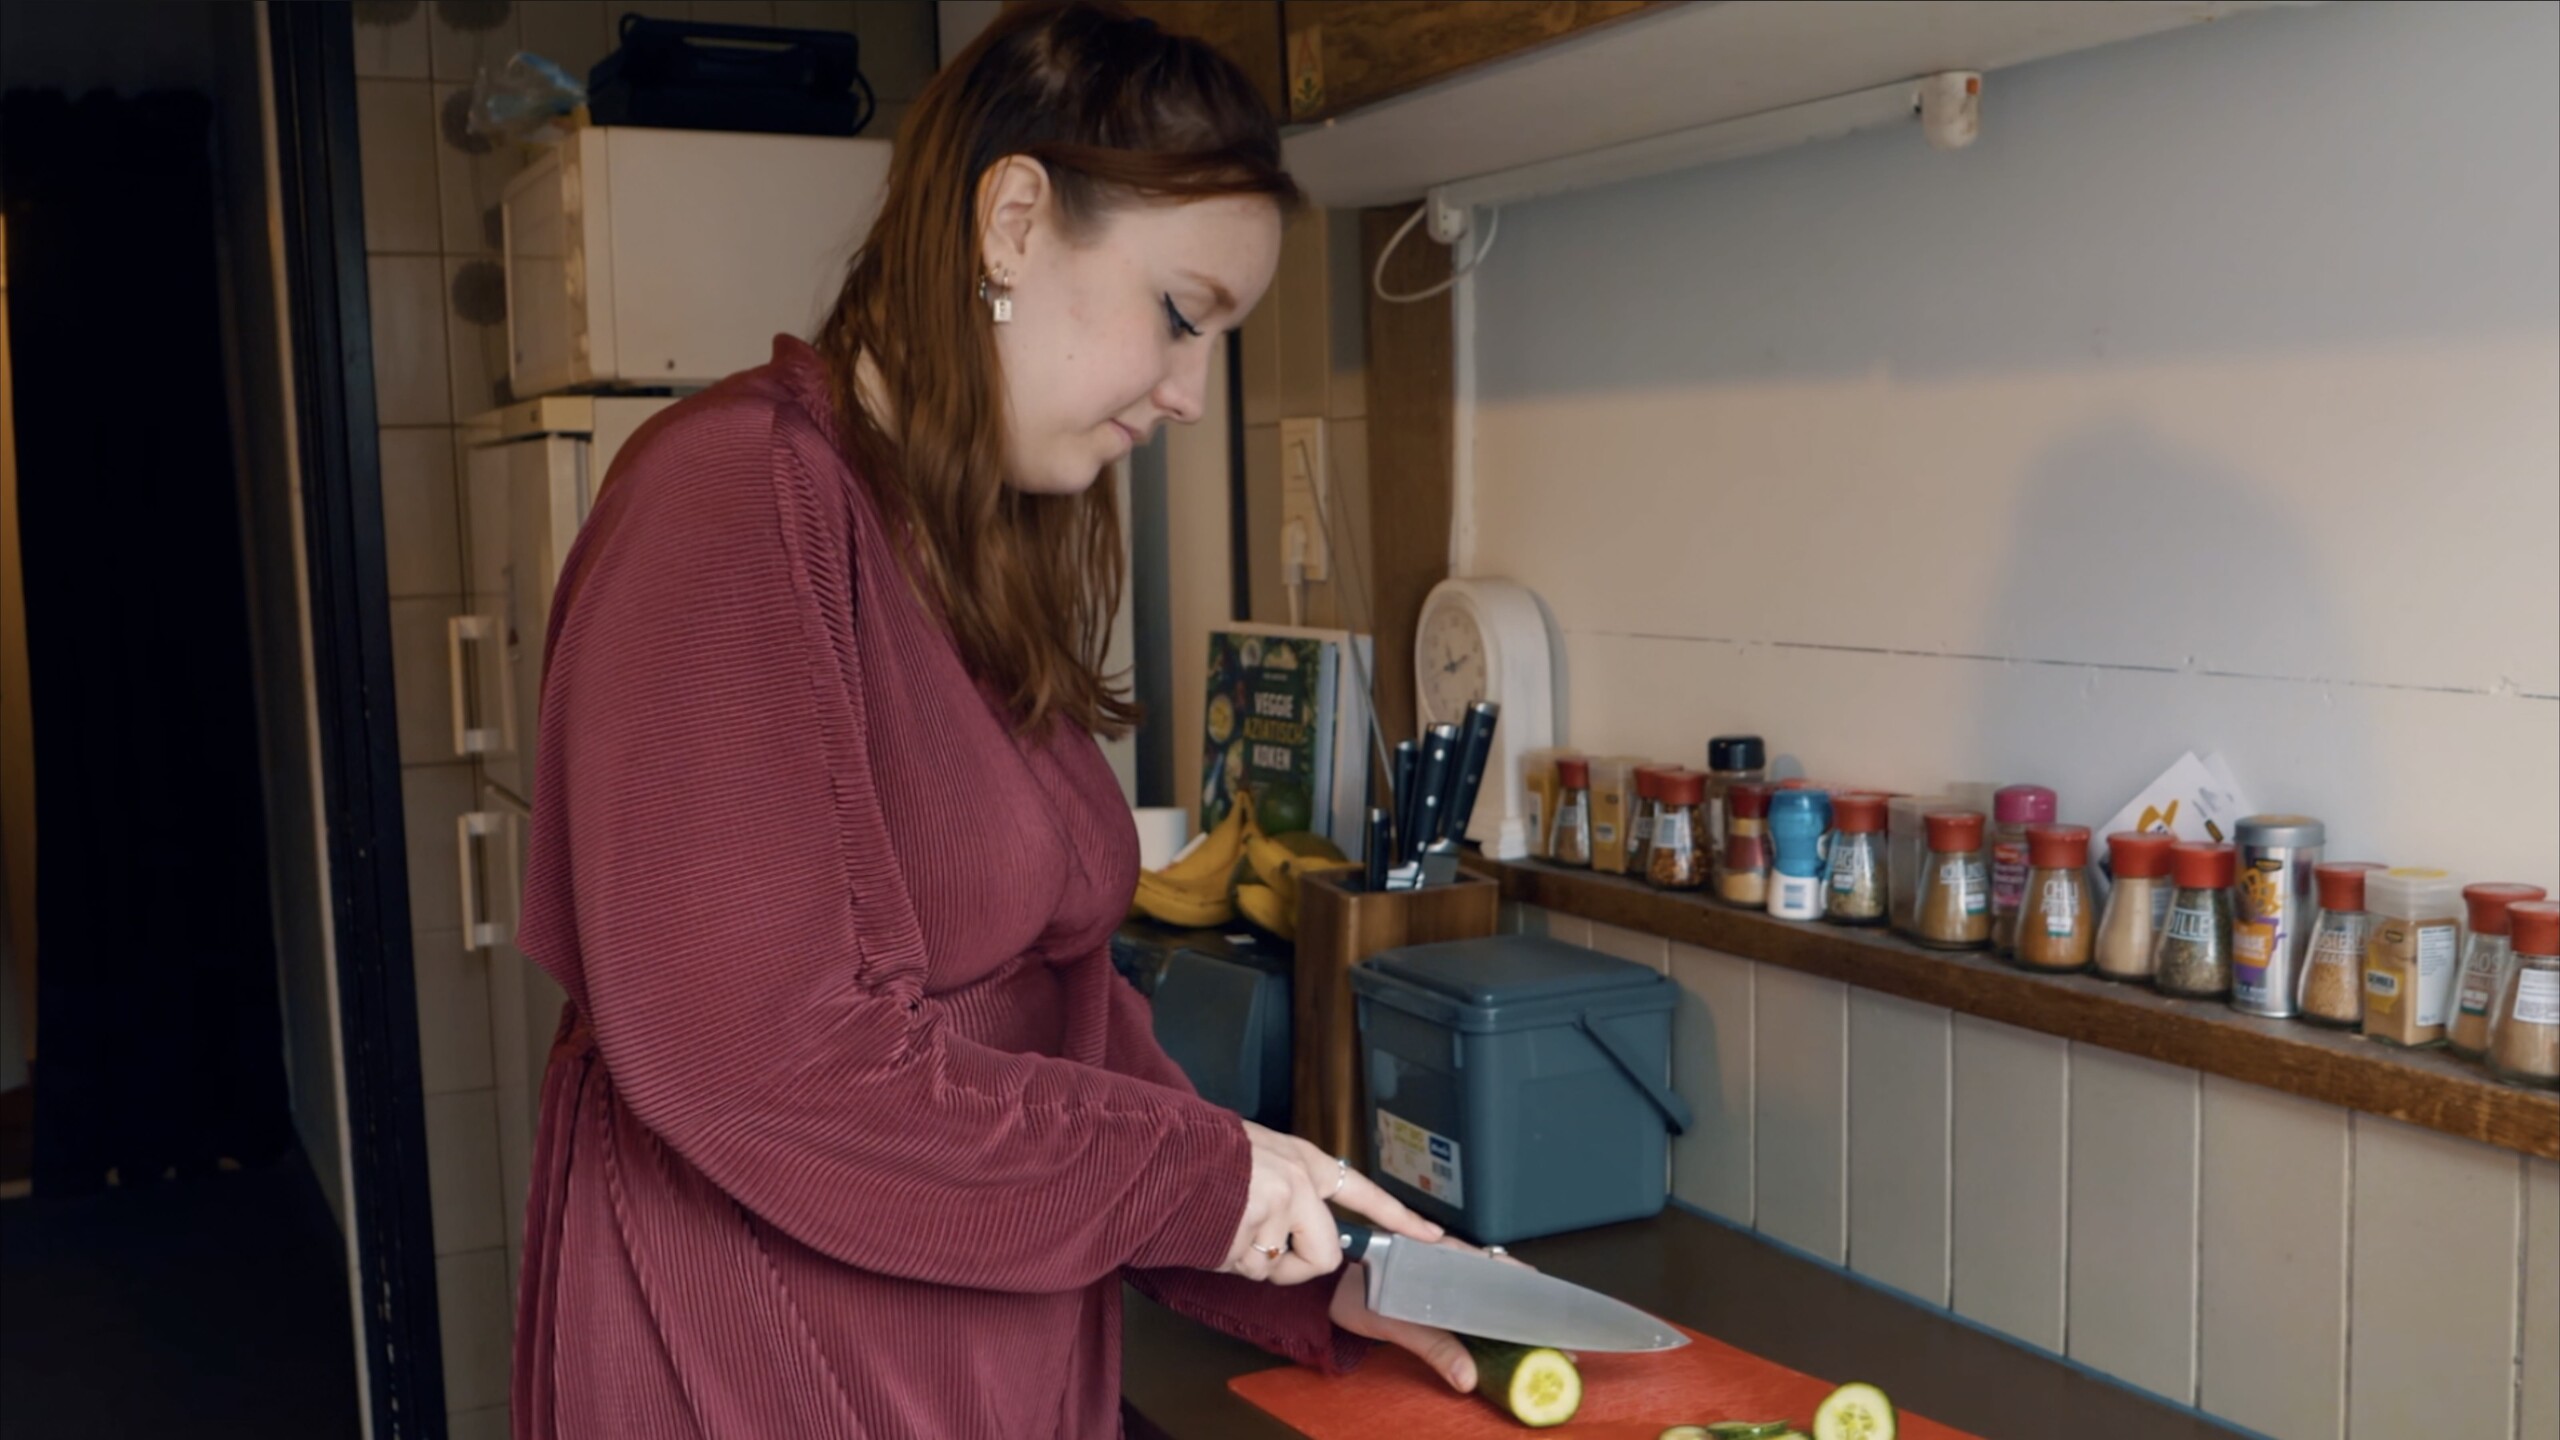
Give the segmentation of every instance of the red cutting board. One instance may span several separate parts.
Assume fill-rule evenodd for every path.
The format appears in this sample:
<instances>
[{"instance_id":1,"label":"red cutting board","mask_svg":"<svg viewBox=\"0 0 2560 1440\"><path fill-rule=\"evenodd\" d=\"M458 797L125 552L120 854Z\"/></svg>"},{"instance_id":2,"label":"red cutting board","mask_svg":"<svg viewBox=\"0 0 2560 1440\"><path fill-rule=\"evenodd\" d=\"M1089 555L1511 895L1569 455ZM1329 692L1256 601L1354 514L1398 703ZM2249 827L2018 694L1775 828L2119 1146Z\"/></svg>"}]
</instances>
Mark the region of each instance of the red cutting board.
<instances>
[{"instance_id":1,"label":"red cutting board","mask_svg":"<svg viewBox=\"0 0 2560 1440\"><path fill-rule=\"evenodd\" d=\"M1338 1378L1293 1365L1237 1377L1228 1382L1233 1392L1313 1440L1520 1440L1533 1433L1565 1440L1654 1440L1668 1425L1787 1418L1805 1426L1833 1385L1681 1327L1693 1343L1676 1351L1635 1354L1590 1354L1579 1359L1585 1386L1584 1401L1573 1423L1530 1433L1477 1396L1457 1394L1406 1351L1380 1344L1359 1370ZM1978 1440L1966 1433L1903 1411L1898 1429L1905 1440Z\"/></svg>"}]
</instances>

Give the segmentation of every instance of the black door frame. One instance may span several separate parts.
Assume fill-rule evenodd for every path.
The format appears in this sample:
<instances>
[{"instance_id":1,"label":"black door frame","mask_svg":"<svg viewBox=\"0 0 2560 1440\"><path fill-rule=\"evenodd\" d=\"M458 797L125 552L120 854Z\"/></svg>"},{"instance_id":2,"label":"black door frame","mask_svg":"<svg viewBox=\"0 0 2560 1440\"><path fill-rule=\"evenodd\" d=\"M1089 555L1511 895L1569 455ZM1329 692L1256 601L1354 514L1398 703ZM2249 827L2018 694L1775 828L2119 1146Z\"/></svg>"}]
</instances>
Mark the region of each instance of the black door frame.
<instances>
[{"instance_id":1,"label":"black door frame","mask_svg":"<svg viewBox=\"0 0 2560 1440\"><path fill-rule=\"evenodd\" d=\"M359 1284L357 1296L373 1436L441 1440L446 1425L413 971L366 267L350 6L278 3L266 7L273 66L298 451L346 1104Z\"/></svg>"}]
</instances>

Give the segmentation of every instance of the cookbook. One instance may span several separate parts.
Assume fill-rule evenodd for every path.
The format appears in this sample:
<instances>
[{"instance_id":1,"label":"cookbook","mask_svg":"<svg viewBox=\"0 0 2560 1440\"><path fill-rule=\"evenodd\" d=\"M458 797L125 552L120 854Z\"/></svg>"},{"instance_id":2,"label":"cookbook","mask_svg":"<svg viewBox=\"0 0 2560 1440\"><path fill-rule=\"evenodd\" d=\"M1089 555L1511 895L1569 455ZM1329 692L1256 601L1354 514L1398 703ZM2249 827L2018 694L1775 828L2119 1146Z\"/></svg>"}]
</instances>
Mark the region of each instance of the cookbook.
<instances>
[{"instance_id":1,"label":"cookbook","mask_svg":"<svg viewBox=\"0 0 2560 1440\"><path fill-rule=\"evenodd\" d=\"M1338 630L1235 624L1209 636L1200 818L1203 833L1218 826L1241 793L1252 792L1258 821L1267 834L1313 831L1350 850L1360 841L1368 797L1368 767L1365 757L1371 708L1365 685L1371 654L1369 637Z\"/></svg>"}]
</instances>

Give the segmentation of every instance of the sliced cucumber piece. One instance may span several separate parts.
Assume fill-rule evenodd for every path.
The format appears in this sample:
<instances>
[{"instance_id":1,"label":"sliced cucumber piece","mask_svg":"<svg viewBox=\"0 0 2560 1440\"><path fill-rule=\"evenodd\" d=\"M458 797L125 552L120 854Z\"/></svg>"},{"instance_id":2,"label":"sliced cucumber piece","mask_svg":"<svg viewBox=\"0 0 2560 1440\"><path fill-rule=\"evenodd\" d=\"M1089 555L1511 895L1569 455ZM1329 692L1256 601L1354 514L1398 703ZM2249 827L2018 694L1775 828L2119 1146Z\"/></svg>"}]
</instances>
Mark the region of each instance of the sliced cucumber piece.
<instances>
[{"instance_id":1,"label":"sliced cucumber piece","mask_svg":"<svg viewBox=\"0 0 2560 1440\"><path fill-rule=\"evenodd\" d=\"M1704 1427L1705 1435L1715 1440L1776 1440L1795 1430L1794 1422L1786 1420L1757 1422L1727 1421L1714 1423Z\"/></svg>"},{"instance_id":2,"label":"sliced cucumber piece","mask_svg":"<svg viewBox=\"0 0 2560 1440\"><path fill-rule=\"evenodd\" d=\"M1896 1411L1886 1394L1872 1385L1852 1382L1835 1389L1815 1411L1812 1429L1814 1440L1894 1440L1897 1433Z\"/></svg>"},{"instance_id":3,"label":"sliced cucumber piece","mask_svg":"<svg viewBox=\"0 0 2560 1440\"><path fill-rule=\"evenodd\" d=\"M1661 1431L1656 1440L1717 1440L1714 1433L1710 1427L1683 1424L1673 1426Z\"/></svg>"},{"instance_id":4,"label":"sliced cucumber piece","mask_svg":"<svg viewBox=\"0 0 2560 1440\"><path fill-rule=\"evenodd\" d=\"M1583 1386L1578 1370L1571 1358L1559 1350L1460 1336L1476 1362L1478 1392L1523 1425L1534 1428L1549 1428L1569 1421L1579 1408Z\"/></svg>"}]
</instances>

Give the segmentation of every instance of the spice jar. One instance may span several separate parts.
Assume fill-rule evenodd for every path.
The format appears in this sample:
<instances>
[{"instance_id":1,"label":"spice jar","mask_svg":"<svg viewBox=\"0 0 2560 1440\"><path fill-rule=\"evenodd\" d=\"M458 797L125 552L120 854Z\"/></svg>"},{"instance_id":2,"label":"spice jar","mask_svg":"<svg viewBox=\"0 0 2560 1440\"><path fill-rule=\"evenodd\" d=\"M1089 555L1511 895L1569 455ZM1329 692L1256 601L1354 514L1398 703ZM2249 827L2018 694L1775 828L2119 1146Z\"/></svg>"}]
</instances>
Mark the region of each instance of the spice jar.
<instances>
[{"instance_id":1,"label":"spice jar","mask_svg":"<svg viewBox=\"0 0 2560 1440\"><path fill-rule=\"evenodd\" d=\"M1648 874L1649 852L1655 817L1662 798L1660 780L1667 766L1638 766L1634 773L1634 784L1637 800L1629 841L1629 873L1641 876Z\"/></svg>"},{"instance_id":2,"label":"spice jar","mask_svg":"<svg viewBox=\"0 0 2560 1440\"><path fill-rule=\"evenodd\" d=\"M1766 816L1771 787L1757 782L1746 781L1731 783L1725 790L1724 833L1716 875L1717 895L1729 903L1757 908L1765 905L1768 885L1768 858L1766 838ZM1707 785L1711 794L1714 782L1710 774Z\"/></svg>"},{"instance_id":3,"label":"spice jar","mask_svg":"<svg viewBox=\"0 0 2560 1440\"><path fill-rule=\"evenodd\" d=\"M1729 735L1712 738L1707 745L1707 811L1710 821L1710 852L1720 867L1728 834L1726 826L1730 818L1729 792L1733 784L1766 780L1767 770L1765 744L1759 735ZM1722 894L1720 870L1717 883ZM1762 903L1756 899L1747 903Z\"/></svg>"},{"instance_id":4,"label":"spice jar","mask_svg":"<svg viewBox=\"0 0 2560 1440\"><path fill-rule=\"evenodd\" d=\"M1833 832L1826 869L1824 918L1835 923L1856 926L1879 925L1886 919L1890 876L1886 842L1887 797L1870 793L1835 795L1833 805Z\"/></svg>"},{"instance_id":5,"label":"spice jar","mask_svg":"<svg viewBox=\"0 0 2560 1440\"><path fill-rule=\"evenodd\" d=\"M2015 957L2026 968L2056 972L2074 972L2087 968L2093 958L2098 922L2093 910L2087 866L2090 833L2086 827L2042 824L2027 827L2030 868L2016 928Z\"/></svg>"},{"instance_id":6,"label":"spice jar","mask_svg":"<svg viewBox=\"0 0 2560 1440\"><path fill-rule=\"evenodd\" d=\"M1767 820L1771 855L1767 908L1772 917L1794 920L1820 919L1824 909L1826 861L1831 812L1829 794L1817 788L1782 789L1770 795Z\"/></svg>"},{"instance_id":7,"label":"spice jar","mask_svg":"<svg viewBox=\"0 0 2560 1440\"><path fill-rule=\"evenodd\" d=\"M1987 867L1984 851L1985 817L1978 811L1934 811L1926 816L1927 849L1921 875L1913 937L1921 945L1943 949L1978 949L1989 943L1991 928Z\"/></svg>"},{"instance_id":8,"label":"spice jar","mask_svg":"<svg viewBox=\"0 0 2560 1440\"><path fill-rule=\"evenodd\" d=\"M1707 777L1701 772L1678 769L1657 772L1655 780L1658 796L1647 855L1646 878L1656 888L1675 891L1699 890L1707 884L1712 868L1704 807Z\"/></svg>"},{"instance_id":9,"label":"spice jar","mask_svg":"<svg viewBox=\"0 0 2560 1440\"><path fill-rule=\"evenodd\" d=\"M2461 906L2458 882L2443 869L2401 867L2367 875L2367 901L2373 921L2365 948L2364 1035L2413 1048L2441 1043L2451 1000L2459 946Z\"/></svg>"},{"instance_id":10,"label":"spice jar","mask_svg":"<svg viewBox=\"0 0 2560 1440\"><path fill-rule=\"evenodd\" d=\"M2255 815L2240 819L2233 834L2238 850L2235 896L2232 1007L2245 1013L2282 1019L2294 1014L2300 963L2314 908L2313 867L2322 860L2326 829L2320 820L2300 815Z\"/></svg>"},{"instance_id":11,"label":"spice jar","mask_svg":"<svg viewBox=\"0 0 2560 1440\"><path fill-rule=\"evenodd\" d=\"M2510 1083L2545 1088L2560 1088L2560 905L2541 900L2513 904L2509 909L2513 958L2493 1006L2490 1033L2490 1062L2493 1073Z\"/></svg>"},{"instance_id":12,"label":"spice jar","mask_svg":"<svg viewBox=\"0 0 2560 1440\"><path fill-rule=\"evenodd\" d=\"M2018 920L2031 864L2026 836L2028 826L2055 822L2058 798L2050 788L2033 785L2009 785L1995 793L1988 837L1994 948L2003 955L2014 953Z\"/></svg>"},{"instance_id":13,"label":"spice jar","mask_svg":"<svg viewBox=\"0 0 2560 1440\"><path fill-rule=\"evenodd\" d=\"M1549 835L1549 859L1557 865L1589 869L1594 859L1590 807L1590 760L1580 756L1560 756L1556 762L1558 780L1554 816Z\"/></svg>"},{"instance_id":14,"label":"spice jar","mask_svg":"<svg viewBox=\"0 0 2560 1440\"><path fill-rule=\"evenodd\" d=\"M2163 925L2174 890L2169 874L2169 852L2175 838L2167 832L2121 831L2108 836L2109 864L2114 880L2093 951L2094 969L2104 978L2122 981L2146 981L2151 978L2156 938Z\"/></svg>"},{"instance_id":15,"label":"spice jar","mask_svg":"<svg viewBox=\"0 0 2560 1440\"><path fill-rule=\"evenodd\" d=\"M2371 862L2334 862L2315 866L2315 886L2320 908L2314 920L2301 975L2297 1000L2298 1012L2303 1018L2334 1027L2354 1027L2362 1024L2365 951L2372 920L2366 910L2366 875L2385 867Z\"/></svg>"},{"instance_id":16,"label":"spice jar","mask_svg":"<svg viewBox=\"0 0 2560 1440\"><path fill-rule=\"evenodd\" d=\"M2468 932L2456 978L2455 999L2448 1022L2447 1048L2468 1059L2483 1060L2489 1049L2489 1014L2493 1001L2503 987L2511 955L2509 908L2518 903L2543 900L2547 892L2539 886L2490 882L2470 885L2461 892L2468 911Z\"/></svg>"},{"instance_id":17,"label":"spice jar","mask_svg":"<svg viewBox=\"0 0 2560 1440\"><path fill-rule=\"evenodd\" d=\"M1532 856L1541 859L1550 857L1549 839L1557 807L1559 758L1572 752L1551 748L1540 748L1526 751L1520 759L1527 812L1525 819Z\"/></svg>"},{"instance_id":18,"label":"spice jar","mask_svg":"<svg viewBox=\"0 0 2560 1440\"><path fill-rule=\"evenodd\" d=\"M2232 926L2231 888L2236 870L2236 852L2232 844L2178 843L2170 848L2171 873L2176 889L2155 946L2153 984L2164 993L2189 998L2219 998L2230 988Z\"/></svg>"}]
</instances>

